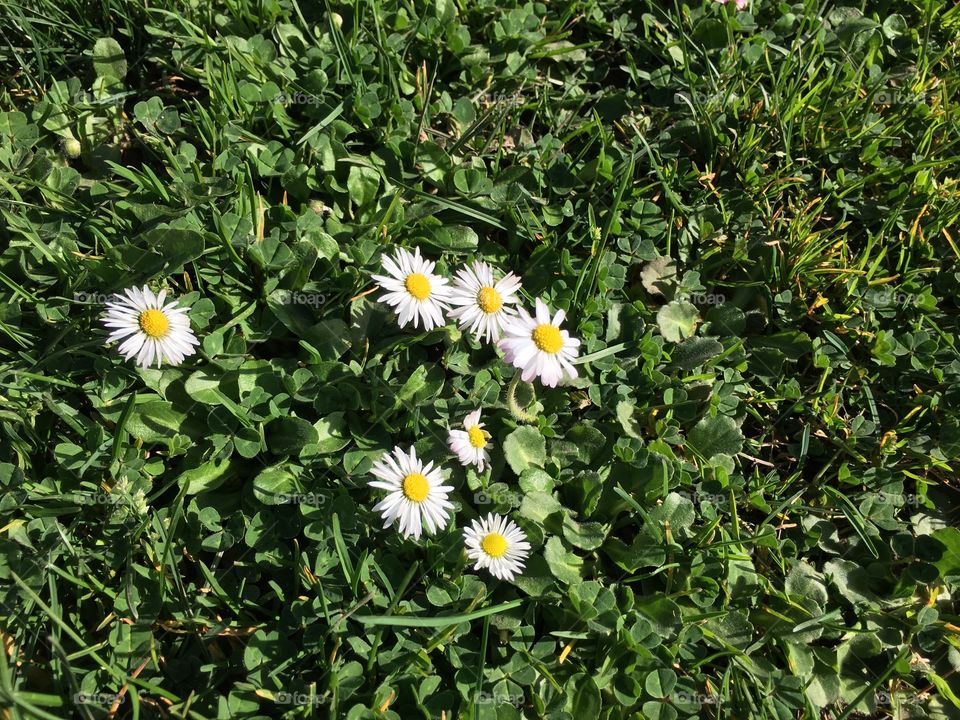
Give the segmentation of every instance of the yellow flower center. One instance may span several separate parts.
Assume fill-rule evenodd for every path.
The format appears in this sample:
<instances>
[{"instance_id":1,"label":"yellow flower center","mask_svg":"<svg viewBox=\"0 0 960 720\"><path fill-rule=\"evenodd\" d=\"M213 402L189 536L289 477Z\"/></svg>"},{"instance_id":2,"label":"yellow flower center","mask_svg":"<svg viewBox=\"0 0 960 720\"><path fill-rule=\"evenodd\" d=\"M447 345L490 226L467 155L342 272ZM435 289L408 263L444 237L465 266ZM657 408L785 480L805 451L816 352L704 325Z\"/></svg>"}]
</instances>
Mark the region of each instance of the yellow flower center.
<instances>
[{"instance_id":1,"label":"yellow flower center","mask_svg":"<svg viewBox=\"0 0 960 720\"><path fill-rule=\"evenodd\" d=\"M497 312L503 305L502 297L494 287L482 287L478 293L477 300L480 307L483 312L490 314Z\"/></svg>"},{"instance_id":2,"label":"yellow flower center","mask_svg":"<svg viewBox=\"0 0 960 720\"><path fill-rule=\"evenodd\" d=\"M493 532L486 535L483 539L481 543L482 548L487 555L496 558L500 558L507 552L508 546L508 542L504 536L497 532Z\"/></svg>"},{"instance_id":3,"label":"yellow flower center","mask_svg":"<svg viewBox=\"0 0 960 720\"><path fill-rule=\"evenodd\" d=\"M427 478L421 473L414 472L406 475L402 482L402 490L405 497L411 501L417 503L423 502L428 496L430 487Z\"/></svg>"},{"instance_id":4,"label":"yellow flower center","mask_svg":"<svg viewBox=\"0 0 960 720\"><path fill-rule=\"evenodd\" d=\"M431 290L431 286L428 278L424 275L420 273L410 273L405 280L405 287L408 293L418 300L423 300L430 296Z\"/></svg>"},{"instance_id":5,"label":"yellow flower center","mask_svg":"<svg viewBox=\"0 0 960 720\"><path fill-rule=\"evenodd\" d=\"M485 447L488 443L486 434L479 426L473 426L468 429L467 432L470 444L475 448L480 449Z\"/></svg>"},{"instance_id":6,"label":"yellow flower center","mask_svg":"<svg viewBox=\"0 0 960 720\"><path fill-rule=\"evenodd\" d=\"M532 338L537 348L544 352L551 354L557 354L563 347L563 340L560 330L555 326L548 324L542 324L533 329Z\"/></svg>"},{"instance_id":7,"label":"yellow flower center","mask_svg":"<svg viewBox=\"0 0 960 720\"><path fill-rule=\"evenodd\" d=\"M167 334L170 324L168 319L162 311L157 309L148 309L140 313L138 320L139 326L143 333L152 338L162 338Z\"/></svg>"}]
</instances>

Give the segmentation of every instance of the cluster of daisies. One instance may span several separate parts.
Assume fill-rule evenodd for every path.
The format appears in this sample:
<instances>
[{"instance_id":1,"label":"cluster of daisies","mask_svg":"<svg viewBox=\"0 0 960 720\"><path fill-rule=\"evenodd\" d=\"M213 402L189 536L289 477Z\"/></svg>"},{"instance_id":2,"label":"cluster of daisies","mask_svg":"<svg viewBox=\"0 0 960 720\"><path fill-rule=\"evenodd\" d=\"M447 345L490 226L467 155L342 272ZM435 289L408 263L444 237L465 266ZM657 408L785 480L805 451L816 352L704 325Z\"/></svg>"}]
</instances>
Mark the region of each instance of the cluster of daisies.
<instances>
[{"instance_id":1,"label":"cluster of daisies","mask_svg":"<svg viewBox=\"0 0 960 720\"><path fill-rule=\"evenodd\" d=\"M532 315L519 305L520 278L510 272L497 280L492 267L479 260L459 270L452 281L435 274L435 263L421 256L419 247L412 253L399 247L393 257L383 256L384 275L373 275L386 292L379 300L394 308L401 328L410 323L427 331L445 325L445 315L481 342L495 343L507 361L516 367L526 383L536 378L549 388L578 375L574 365L580 342L563 329L564 311L553 312L537 297ZM164 364L178 365L200 345L191 329L187 309L167 299L165 290L155 294L146 286L126 289L109 300L102 320L109 333L107 344L118 342L119 354L145 368ZM398 447L374 463L370 485L388 493L373 509L383 517L385 528L396 522L401 535L419 540L424 530L432 534L446 527L453 506L448 497L453 488L445 484L441 468L430 462L423 464L412 447L408 452ZM496 579L509 580L522 571L531 547L522 531L513 521L492 512L463 531L466 552L477 570L486 568ZM490 435L484 428L480 409L467 414L462 428L450 431L449 447L463 465L474 465L481 473L489 462Z\"/></svg>"},{"instance_id":2,"label":"cluster of daisies","mask_svg":"<svg viewBox=\"0 0 960 720\"><path fill-rule=\"evenodd\" d=\"M385 528L396 522L402 535L419 539L425 525L427 532L432 534L446 527L453 506L447 497L454 487L445 484L440 468L418 458L413 447L407 452L398 446L375 462L370 472L377 478L368 484L372 487L387 491L388 495L373 508L383 516ZM486 568L495 578L509 580L522 571L531 547L522 531L511 521L495 513L489 513L486 518L475 520L463 532L467 556L473 561L475 570Z\"/></svg>"},{"instance_id":3,"label":"cluster of daisies","mask_svg":"<svg viewBox=\"0 0 960 720\"><path fill-rule=\"evenodd\" d=\"M549 388L578 375L574 363L581 342L563 329L564 311L553 312L537 297L533 315L519 305L520 278L510 272L497 279L492 267L478 260L458 270L452 281L435 273L435 263L421 256L419 248L411 252L399 247L393 257L384 256L382 262L385 275L373 275L386 292L378 299L394 309L401 328L411 323L428 331L445 325L444 315L482 343L495 343L507 361L520 371L522 380L529 382L536 378ZM454 505L447 498L453 487L446 485L440 468L418 459L413 448L406 452L398 446L373 465L371 486L389 493L373 510L382 514L385 528L397 521L400 534L419 539L425 526L429 534L445 528ZM474 521L463 532L467 556L475 563L474 569L487 569L496 579L509 580L522 571L530 550L525 534L513 521L492 512L485 517ZM463 428L450 431L449 447L464 466L473 465L482 472L489 461L490 438L478 409L465 416Z\"/></svg>"},{"instance_id":4,"label":"cluster of daisies","mask_svg":"<svg viewBox=\"0 0 960 720\"><path fill-rule=\"evenodd\" d=\"M510 272L497 281L492 268L484 262L476 261L458 271L452 282L434 273L435 263L422 257L418 247L412 253L399 247L394 257L383 256L383 268L389 274L373 276L387 292L378 299L394 308L401 328L412 322L414 329L422 325L426 332L444 325L443 313L482 342L494 342L503 351L505 360L519 369L525 382L538 378L545 386L554 387L562 380L568 380L578 376L573 362L577 356L580 341L561 328L565 315L561 309L552 315L546 303L537 297L533 315L519 305L520 278Z\"/></svg>"}]
</instances>

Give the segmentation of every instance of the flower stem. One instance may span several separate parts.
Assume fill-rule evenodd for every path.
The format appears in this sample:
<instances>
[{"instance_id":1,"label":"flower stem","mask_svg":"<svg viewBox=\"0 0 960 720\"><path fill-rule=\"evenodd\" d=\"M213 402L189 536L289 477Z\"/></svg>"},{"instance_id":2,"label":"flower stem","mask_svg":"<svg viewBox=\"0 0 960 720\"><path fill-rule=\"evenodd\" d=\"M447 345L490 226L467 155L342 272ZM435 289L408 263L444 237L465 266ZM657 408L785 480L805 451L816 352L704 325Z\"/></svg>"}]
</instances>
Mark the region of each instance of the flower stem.
<instances>
[{"instance_id":1,"label":"flower stem","mask_svg":"<svg viewBox=\"0 0 960 720\"><path fill-rule=\"evenodd\" d=\"M507 389L507 393L506 400L508 408L515 419L521 422L532 423L536 422L537 416L527 412L519 404L516 397L516 390L522 374L518 371L514 376Z\"/></svg>"}]
</instances>

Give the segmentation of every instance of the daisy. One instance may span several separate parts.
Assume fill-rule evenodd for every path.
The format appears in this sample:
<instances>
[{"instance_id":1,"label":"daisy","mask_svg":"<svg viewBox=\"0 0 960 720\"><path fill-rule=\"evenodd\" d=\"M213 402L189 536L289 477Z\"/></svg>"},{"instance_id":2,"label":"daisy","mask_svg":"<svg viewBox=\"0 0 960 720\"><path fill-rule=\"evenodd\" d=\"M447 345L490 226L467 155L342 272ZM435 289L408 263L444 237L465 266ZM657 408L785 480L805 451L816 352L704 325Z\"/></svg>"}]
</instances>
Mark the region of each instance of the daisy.
<instances>
[{"instance_id":1,"label":"daisy","mask_svg":"<svg viewBox=\"0 0 960 720\"><path fill-rule=\"evenodd\" d=\"M470 559L475 561L474 569L487 568L492 575L501 580L512 580L514 576L521 573L531 546L526 540L525 534L510 519L490 512L485 519L472 521L471 526L463 530L467 554Z\"/></svg>"},{"instance_id":2,"label":"daisy","mask_svg":"<svg viewBox=\"0 0 960 720\"><path fill-rule=\"evenodd\" d=\"M450 292L447 279L434 274L435 263L421 257L419 248L415 248L414 254L402 248L397 248L393 259L385 255L381 258L383 267L389 275L373 275L374 279L388 292L377 299L395 308L400 327L403 327L412 320L414 328L418 327L421 320L426 331L445 325L442 311L448 309L447 302Z\"/></svg>"},{"instance_id":3,"label":"daisy","mask_svg":"<svg viewBox=\"0 0 960 720\"><path fill-rule=\"evenodd\" d=\"M484 471L485 464L489 462L488 448L490 435L483 428L484 424L480 422L481 409L468 414L463 422L464 430L451 430L449 434L449 446L452 452L458 456L462 465L476 465L480 472Z\"/></svg>"},{"instance_id":4,"label":"daisy","mask_svg":"<svg viewBox=\"0 0 960 720\"><path fill-rule=\"evenodd\" d=\"M443 478L439 468L434 468L432 463L423 464L417 457L415 449L411 447L408 455L400 447L395 447L392 454L385 454L372 466L371 473L380 480L369 482L369 486L389 491L388 496L372 509L380 513L385 521L384 529L399 518L399 531L406 537L420 538L423 523L431 534L445 527L448 520L448 511L454 507L446 498L454 487L442 484Z\"/></svg>"},{"instance_id":5,"label":"daisy","mask_svg":"<svg viewBox=\"0 0 960 720\"><path fill-rule=\"evenodd\" d=\"M580 340L570 337L569 333L559 327L565 316L564 311L559 309L551 321L549 308L539 297L536 301L535 317L531 317L524 308L519 308L519 317L504 325L504 337L498 344L507 361L522 371L522 381L529 382L537 375L545 386L555 387L561 379L572 379L578 375L572 362L577 356Z\"/></svg>"},{"instance_id":6,"label":"daisy","mask_svg":"<svg viewBox=\"0 0 960 720\"><path fill-rule=\"evenodd\" d=\"M747 7L748 3L748 0L736 0L736 6L739 11ZM721 4L726 4L728 0L715 0Z\"/></svg>"},{"instance_id":7,"label":"daisy","mask_svg":"<svg viewBox=\"0 0 960 720\"><path fill-rule=\"evenodd\" d=\"M124 295L116 294L106 304L107 309L101 320L110 332L107 343L123 340L118 349L126 360L136 358L137 364L143 368L150 367L155 361L158 368L164 360L171 365L178 365L188 356L194 354L199 343L191 329L187 308L178 307L176 300L164 305L167 290L162 290L156 295L145 285L142 289L130 288L124 290Z\"/></svg>"},{"instance_id":8,"label":"daisy","mask_svg":"<svg viewBox=\"0 0 960 720\"><path fill-rule=\"evenodd\" d=\"M517 314L513 306L517 301L516 295L521 285L520 279L512 273L508 273L500 280L495 283L492 268L483 261L474 261L471 266L465 266L458 271L451 292L450 303L459 306L447 313L449 317L458 321L461 328L467 328L478 340L499 341L503 323Z\"/></svg>"}]
</instances>

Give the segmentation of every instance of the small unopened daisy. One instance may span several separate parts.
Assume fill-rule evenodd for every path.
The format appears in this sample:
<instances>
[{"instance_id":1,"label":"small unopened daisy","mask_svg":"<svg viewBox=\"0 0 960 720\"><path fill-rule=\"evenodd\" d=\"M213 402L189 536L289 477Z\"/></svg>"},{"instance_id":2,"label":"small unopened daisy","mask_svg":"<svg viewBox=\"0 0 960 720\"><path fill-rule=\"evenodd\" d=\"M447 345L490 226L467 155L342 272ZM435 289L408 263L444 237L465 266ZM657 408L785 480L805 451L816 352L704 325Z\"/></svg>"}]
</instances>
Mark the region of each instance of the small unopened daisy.
<instances>
[{"instance_id":1,"label":"small unopened daisy","mask_svg":"<svg viewBox=\"0 0 960 720\"><path fill-rule=\"evenodd\" d=\"M424 329L428 331L444 325L443 311L449 308L446 303L450 293L447 279L434 274L435 263L421 257L419 247L413 253L398 247L393 258L383 254L382 265L388 275L372 275L387 293L377 298L395 309L399 325L403 327L412 321L414 328L419 327L421 320Z\"/></svg>"},{"instance_id":2,"label":"small unopened daisy","mask_svg":"<svg viewBox=\"0 0 960 720\"><path fill-rule=\"evenodd\" d=\"M464 430L451 430L449 434L449 446L452 452L456 454L463 465L476 465L481 473L489 460L488 448L490 441L490 435L483 429L484 425L480 420L481 409L467 414L463 424Z\"/></svg>"},{"instance_id":3,"label":"small unopened daisy","mask_svg":"<svg viewBox=\"0 0 960 720\"><path fill-rule=\"evenodd\" d=\"M127 360L135 358L139 366L146 368L154 364L159 368L163 361L176 366L188 356L194 354L199 343L191 329L187 308L178 307L176 300L165 304L166 291L162 290L156 295L145 285L142 289L130 288L124 290L124 295L116 294L106 304L107 309L102 318L103 324L111 331L106 343L123 340L117 349Z\"/></svg>"},{"instance_id":4,"label":"small unopened daisy","mask_svg":"<svg viewBox=\"0 0 960 720\"><path fill-rule=\"evenodd\" d=\"M372 487L388 491L388 496L373 508L374 512L380 513L385 521L383 527L387 527L399 518L399 530L402 535L419 539L424 525L431 534L445 527L448 520L448 511L454 507L447 499L448 494L453 490L452 486L444 485L440 470L431 463L424 464L417 458L415 449L411 447L408 454L396 446L391 454L385 454L372 466L371 473L379 479L368 483Z\"/></svg>"},{"instance_id":5,"label":"small unopened daisy","mask_svg":"<svg viewBox=\"0 0 960 720\"><path fill-rule=\"evenodd\" d=\"M495 577L502 580L512 580L514 576L521 573L531 546L527 541L524 533L513 522L498 514L490 513L485 519L473 520L470 527L464 529L463 533L468 557L475 562L474 570L485 568Z\"/></svg>"},{"instance_id":6,"label":"small unopened daisy","mask_svg":"<svg viewBox=\"0 0 960 720\"><path fill-rule=\"evenodd\" d=\"M478 340L495 341L500 339L503 323L517 313L512 306L518 302L516 295L521 285L520 279L512 273L507 273L500 281L495 281L492 268L483 261L476 261L458 271L451 291L450 304L458 306L447 313L449 317L456 320L462 329L468 329Z\"/></svg>"},{"instance_id":7,"label":"small unopened daisy","mask_svg":"<svg viewBox=\"0 0 960 720\"><path fill-rule=\"evenodd\" d=\"M554 387L563 379L571 379L578 375L572 361L577 357L580 340L569 336L568 331L559 329L566 314L561 309L551 318L549 308L539 297L536 301L535 317L531 317L523 308L519 308L519 316L505 325L503 338L498 345L504 353L505 360L522 371L522 380L528 382L537 376L545 386Z\"/></svg>"}]
</instances>

